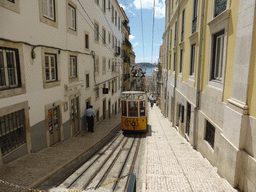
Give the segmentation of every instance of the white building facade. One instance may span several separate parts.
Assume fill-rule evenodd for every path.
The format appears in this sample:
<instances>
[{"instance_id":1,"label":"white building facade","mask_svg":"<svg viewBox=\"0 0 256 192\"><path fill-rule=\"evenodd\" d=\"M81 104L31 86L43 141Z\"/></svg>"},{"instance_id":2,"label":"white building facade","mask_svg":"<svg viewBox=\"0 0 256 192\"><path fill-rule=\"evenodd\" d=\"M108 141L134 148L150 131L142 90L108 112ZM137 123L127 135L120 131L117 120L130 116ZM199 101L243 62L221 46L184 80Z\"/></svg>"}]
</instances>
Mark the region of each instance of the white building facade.
<instances>
[{"instance_id":1,"label":"white building facade","mask_svg":"<svg viewBox=\"0 0 256 192\"><path fill-rule=\"evenodd\" d=\"M120 108L120 76L122 61L120 54L123 35L121 30L122 24L126 16L116 0L92 0L88 1L70 0L59 1L54 0L23 1L19 0L0 0L0 77L0 164L9 162L25 154L39 151L45 148L50 147L73 136L86 129L84 118L86 108L92 103L96 112L95 123L99 123L117 113ZM108 93L103 95L103 88L108 88Z\"/></svg>"}]
</instances>

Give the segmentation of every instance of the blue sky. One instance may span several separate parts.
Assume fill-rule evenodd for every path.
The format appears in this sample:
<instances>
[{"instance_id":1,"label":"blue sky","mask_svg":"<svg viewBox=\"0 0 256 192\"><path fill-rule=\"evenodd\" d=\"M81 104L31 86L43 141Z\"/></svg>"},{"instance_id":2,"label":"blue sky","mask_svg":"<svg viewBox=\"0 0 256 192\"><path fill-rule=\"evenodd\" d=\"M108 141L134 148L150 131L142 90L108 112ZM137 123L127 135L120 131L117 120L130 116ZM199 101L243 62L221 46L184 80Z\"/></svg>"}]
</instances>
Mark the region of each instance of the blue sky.
<instances>
[{"instance_id":1,"label":"blue sky","mask_svg":"<svg viewBox=\"0 0 256 192\"><path fill-rule=\"evenodd\" d=\"M152 40L153 18L153 10L154 0L118 0L121 7L123 7L129 19L130 23L129 23L131 35L130 36L130 41L133 45L133 49L136 55L135 63L142 62L157 62L159 55L159 49L162 42L162 38L164 30L165 20L164 16L165 12L165 5L163 0L155 0L155 10L154 33L154 39L153 54L152 58ZM142 39L141 10L141 6L140 2L142 2L143 29L144 49L144 58L143 55L143 43Z\"/></svg>"}]
</instances>

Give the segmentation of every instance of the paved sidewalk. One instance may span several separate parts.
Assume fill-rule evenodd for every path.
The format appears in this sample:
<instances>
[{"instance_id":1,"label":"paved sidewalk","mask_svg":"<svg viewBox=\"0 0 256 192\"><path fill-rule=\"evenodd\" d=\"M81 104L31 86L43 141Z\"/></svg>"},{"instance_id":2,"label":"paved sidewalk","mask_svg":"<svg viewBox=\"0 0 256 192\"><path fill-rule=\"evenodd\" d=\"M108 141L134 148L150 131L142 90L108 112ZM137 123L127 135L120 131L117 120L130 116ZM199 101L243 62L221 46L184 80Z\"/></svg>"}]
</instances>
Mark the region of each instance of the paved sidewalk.
<instances>
[{"instance_id":1,"label":"paved sidewalk","mask_svg":"<svg viewBox=\"0 0 256 192\"><path fill-rule=\"evenodd\" d=\"M158 107L154 106L153 109L149 109L149 123L151 126L152 135L147 137L146 144L146 153L145 157L146 175L143 185L143 192L161 192L159 191L168 192L229 192L236 191L228 182L217 174L217 169L212 166L207 159L203 158L201 154L192 148L190 144L179 134L175 128L171 127L171 123L161 115L161 111Z\"/></svg>"},{"instance_id":2,"label":"paved sidewalk","mask_svg":"<svg viewBox=\"0 0 256 192\"><path fill-rule=\"evenodd\" d=\"M17 188L4 184L0 182L0 191L5 192L24 191L19 186L23 186L27 188L33 188L37 186L46 180L51 176L57 172L62 168L69 164L89 150L107 136L114 130L120 130L121 116L120 118L120 113L96 125L94 129L95 131L94 133L82 132L75 137L73 137L52 147L50 147L38 152L25 155L9 163L0 166L0 180L6 181L13 184L18 185Z\"/></svg>"}]
</instances>

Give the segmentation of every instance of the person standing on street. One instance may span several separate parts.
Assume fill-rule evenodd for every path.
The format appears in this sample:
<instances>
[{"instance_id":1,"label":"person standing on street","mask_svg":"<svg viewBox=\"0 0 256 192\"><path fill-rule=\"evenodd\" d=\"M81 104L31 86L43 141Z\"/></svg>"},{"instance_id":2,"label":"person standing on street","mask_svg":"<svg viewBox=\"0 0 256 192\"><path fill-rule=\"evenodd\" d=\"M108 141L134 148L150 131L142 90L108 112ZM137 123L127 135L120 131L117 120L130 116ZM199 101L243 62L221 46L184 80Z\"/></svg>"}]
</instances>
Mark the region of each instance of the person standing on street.
<instances>
[{"instance_id":1,"label":"person standing on street","mask_svg":"<svg viewBox=\"0 0 256 192\"><path fill-rule=\"evenodd\" d=\"M88 122L88 132L94 132L93 127L94 129L94 118L96 115L95 110L94 112L93 107L91 104L87 110L86 111L86 115L85 113L87 124Z\"/></svg>"}]
</instances>

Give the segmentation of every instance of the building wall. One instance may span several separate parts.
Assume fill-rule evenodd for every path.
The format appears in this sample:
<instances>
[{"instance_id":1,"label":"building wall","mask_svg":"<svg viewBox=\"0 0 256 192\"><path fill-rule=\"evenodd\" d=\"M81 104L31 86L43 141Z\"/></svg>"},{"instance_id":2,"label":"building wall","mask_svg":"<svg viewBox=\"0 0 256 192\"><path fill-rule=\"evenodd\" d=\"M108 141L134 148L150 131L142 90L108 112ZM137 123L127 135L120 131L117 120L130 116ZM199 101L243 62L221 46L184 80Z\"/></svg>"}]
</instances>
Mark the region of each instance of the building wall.
<instances>
[{"instance_id":1,"label":"building wall","mask_svg":"<svg viewBox=\"0 0 256 192\"><path fill-rule=\"evenodd\" d=\"M108 106L108 100L112 105L117 103L117 111L119 111L118 99L120 98L121 84L118 69L122 67L122 63L121 56L114 56L115 49L112 45L112 34L121 44L123 37L121 26L119 29L118 16L121 24L124 19L125 15L115 0L110 1L117 13L117 26L112 21L112 13L111 9L106 9L106 13L102 11L102 1L98 4L94 1L85 1L81 4L77 1L66 0L65 2L55 1L55 21L51 21L42 15L42 0L30 2L16 0L14 5L6 0L0 0L0 7L1 16L0 25L5 27L0 32L0 47L4 48L13 48L18 49L22 84L21 88L2 90L0 88L0 114L7 115L12 111L16 111L14 106L27 102L27 106L23 106L26 111L26 144L12 151L6 155L0 155L0 162L6 163L27 153L39 151L46 147L52 146L50 141L51 135L47 120L47 114L49 109L59 106L59 113L60 142L76 135L74 133L75 128L72 123L71 118L71 99L79 96L78 115L78 131L85 130L85 124L84 117L86 106L86 101L90 100L94 107L95 111L99 110L99 117L100 123L103 119L103 100L106 99L106 116L108 119L108 112L115 113ZM56 54L58 75L58 81L53 83L46 83L45 74L45 53L51 53ZM73 6L76 11L76 30L74 31L68 28L68 4ZM76 56L77 60L77 78L72 79L69 77L70 71L70 56ZM95 58L99 60L99 73L95 73L94 79L94 60L91 54L91 50L95 52ZM94 23L99 24L99 40L94 40ZM101 41L103 27L106 31L106 44ZM85 34L89 34L89 48L85 48ZM103 84L110 89L107 95L102 94ZM115 69L113 72L109 67L108 60L115 63ZM89 82L90 86L86 88L86 73L90 76ZM106 58L106 72L103 72L103 58ZM112 87L112 81L115 81L114 85L116 88L113 94L111 91ZM99 97L96 99L96 87L99 87ZM108 34L111 33L111 42L108 41ZM22 152L16 152L22 147ZM106 1L106 8L108 8L108 1ZM114 42L115 47L119 45ZM95 22L91 23L90 19Z\"/></svg>"},{"instance_id":2,"label":"building wall","mask_svg":"<svg viewBox=\"0 0 256 192\"><path fill-rule=\"evenodd\" d=\"M165 30L163 37L163 78L162 95L161 100L166 101L161 104L161 111L173 124L182 135L218 169L218 173L229 181L233 186L245 191L252 191L256 190L255 176L253 175L255 164L255 117L254 83L255 63L255 31L253 30L255 25L255 1L235 1L227 0L226 9L216 17L214 15L214 0L209 1L198 1L197 30L192 34L193 2L185 0L179 1L166 1L166 8L167 14ZM213 79L212 72L214 39L216 34L224 29L223 40L223 67L222 80L217 81ZM196 43L195 54L195 71L194 75L190 75L191 54L191 45ZM188 133L186 128L188 112L187 103L191 103L190 128ZM185 9L184 36L184 41L181 42L182 11ZM176 20L178 24L177 47L174 46L175 24ZM181 122L179 109L180 105L184 105L184 123ZM180 74L180 50L183 49L183 64L182 71ZM210 124L215 131L210 142L209 136ZM204 18L201 30L202 4L204 2ZM198 67L201 62L199 82L197 82L198 74ZM174 53L176 53L176 74L174 68ZM170 36L172 30L172 36Z\"/></svg>"}]
</instances>

